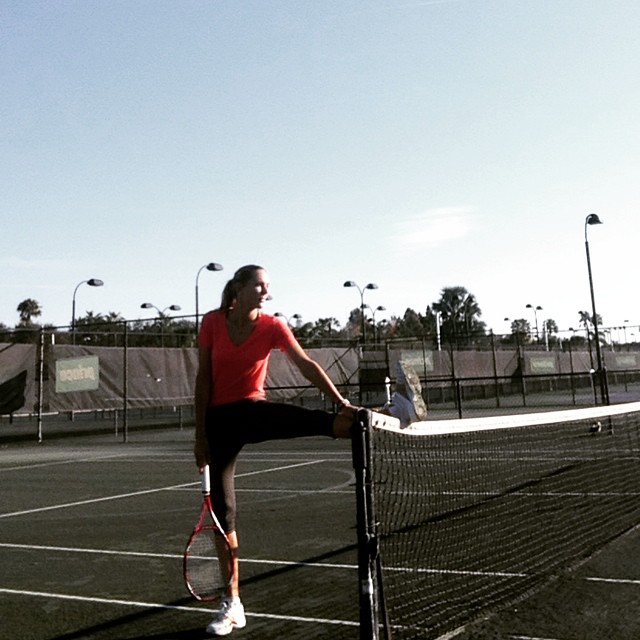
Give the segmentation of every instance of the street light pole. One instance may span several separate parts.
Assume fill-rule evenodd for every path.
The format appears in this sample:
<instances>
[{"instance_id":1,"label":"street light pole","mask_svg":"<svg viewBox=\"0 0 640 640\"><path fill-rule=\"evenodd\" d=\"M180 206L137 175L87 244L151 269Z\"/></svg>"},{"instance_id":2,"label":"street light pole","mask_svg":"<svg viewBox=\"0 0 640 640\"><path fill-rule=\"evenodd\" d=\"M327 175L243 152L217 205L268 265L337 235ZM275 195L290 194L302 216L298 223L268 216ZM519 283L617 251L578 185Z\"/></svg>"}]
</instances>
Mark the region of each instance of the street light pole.
<instances>
[{"instance_id":1,"label":"street light pole","mask_svg":"<svg viewBox=\"0 0 640 640\"><path fill-rule=\"evenodd\" d=\"M181 310L181 305L173 304L161 310L155 305L149 302L145 302L139 306L144 309L148 309L153 308L158 312L158 316L161 322L161 347L164 347L165 314L166 310L177 311Z\"/></svg>"},{"instance_id":2,"label":"street light pole","mask_svg":"<svg viewBox=\"0 0 640 640\"><path fill-rule=\"evenodd\" d=\"M90 279L81 281L75 288L73 293L72 304L72 323L71 327L72 335L72 344L75 345L76 341L76 324L75 320L76 312L76 294L78 289L82 284L86 284L89 286L98 287L103 286L104 282L102 280L95 278Z\"/></svg>"},{"instance_id":3,"label":"street light pole","mask_svg":"<svg viewBox=\"0 0 640 640\"><path fill-rule=\"evenodd\" d=\"M373 327L373 339L374 343L378 344L378 326L376 323L376 311L385 311L388 309L380 304L374 309L367 304L363 305L371 312L371 323ZM380 323L384 322L384 319Z\"/></svg>"},{"instance_id":4,"label":"street light pole","mask_svg":"<svg viewBox=\"0 0 640 640\"><path fill-rule=\"evenodd\" d=\"M291 319L296 321L297 323L302 319L302 315L298 313L294 313L291 317L291 318L288 317L284 314L280 312L273 313L276 317L280 317L285 319L289 327L292 327L291 323Z\"/></svg>"},{"instance_id":5,"label":"street light pole","mask_svg":"<svg viewBox=\"0 0 640 640\"><path fill-rule=\"evenodd\" d=\"M163 318L166 311L169 310L173 311L177 311L181 310L181 306L176 304L171 305L166 307L161 311L156 305L146 302L141 304L141 308L146 309L154 308L157 311L160 318Z\"/></svg>"},{"instance_id":6,"label":"street light pole","mask_svg":"<svg viewBox=\"0 0 640 640\"><path fill-rule=\"evenodd\" d=\"M544 309L539 305L534 307L532 304L527 304L525 308L532 309L534 313L535 326L536 330L536 340L539 344L539 329L537 315L537 311L541 311Z\"/></svg>"},{"instance_id":7,"label":"street light pole","mask_svg":"<svg viewBox=\"0 0 640 640\"><path fill-rule=\"evenodd\" d=\"M342 285L349 288L353 287L357 288L360 294L361 302L360 308L361 314L361 328L362 342L364 346L366 339L366 326L364 314L364 290L370 290L377 289L378 285L374 283L368 283L363 289L359 286L353 281L347 281Z\"/></svg>"},{"instance_id":8,"label":"street light pole","mask_svg":"<svg viewBox=\"0 0 640 640\"><path fill-rule=\"evenodd\" d=\"M220 263L211 262L199 268L196 276L195 287L195 309L196 313L195 322L195 327L196 335L198 334L199 326L199 287L198 282L200 274L203 269L210 271L219 271L223 270L223 266Z\"/></svg>"},{"instance_id":9,"label":"street light pole","mask_svg":"<svg viewBox=\"0 0 640 640\"><path fill-rule=\"evenodd\" d=\"M601 400L603 404L609 405L609 397L606 370L603 365L598 326L598 318L596 308L589 247L587 229L589 225L603 224L597 215L592 213L587 216L585 220L585 246L591 299L594 330L594 337L596 349L597 369L596 373L598 378L601 395Z\"/></svg>"}]
</instances>

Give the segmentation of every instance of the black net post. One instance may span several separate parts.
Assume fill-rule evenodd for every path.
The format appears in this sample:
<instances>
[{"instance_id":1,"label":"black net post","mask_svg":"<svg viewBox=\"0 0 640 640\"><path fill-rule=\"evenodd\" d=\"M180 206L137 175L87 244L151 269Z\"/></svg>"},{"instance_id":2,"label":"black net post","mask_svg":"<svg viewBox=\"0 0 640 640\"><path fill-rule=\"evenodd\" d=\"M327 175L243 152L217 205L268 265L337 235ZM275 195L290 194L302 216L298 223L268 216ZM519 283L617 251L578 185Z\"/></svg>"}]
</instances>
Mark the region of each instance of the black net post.
<instances>
[{"instance_id":1,"label":"black net post","mask_svg":"<svg viewBox=\"0 0 640 640\"><path fill-rule=\"evenodd\" d=\"M379 640L378 623L378 575L378 546L373 495L370 442L371 438L371 412L361 408L358 412L352 436L352 453L356 482L356 494L359 594L360 616L360 640Z\"/></svg>"}]
</instances>

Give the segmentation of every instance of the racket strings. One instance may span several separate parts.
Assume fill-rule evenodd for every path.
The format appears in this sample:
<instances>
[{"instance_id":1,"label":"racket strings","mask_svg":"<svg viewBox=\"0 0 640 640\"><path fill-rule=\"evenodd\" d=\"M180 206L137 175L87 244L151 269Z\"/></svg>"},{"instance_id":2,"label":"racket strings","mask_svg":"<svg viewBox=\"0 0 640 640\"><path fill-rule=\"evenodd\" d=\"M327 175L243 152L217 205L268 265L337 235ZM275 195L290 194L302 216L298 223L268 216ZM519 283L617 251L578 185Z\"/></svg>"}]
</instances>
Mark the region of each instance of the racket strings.
<instances>
[{"instance_id":1,"label":"racket strings","mask_svg":"<svg viewBox=\"0 0 640 640\"><path fill-rule=\"evenodd\" d=\"M185 556L185 576L189 589L194 596L201 600L211 600L219 597L227 586L228 577L223 574L218 557L218 549L220 542L216 540L219 536L212 527L202 527L192 538L188 546Z\"/></svg>"}]
</instances>

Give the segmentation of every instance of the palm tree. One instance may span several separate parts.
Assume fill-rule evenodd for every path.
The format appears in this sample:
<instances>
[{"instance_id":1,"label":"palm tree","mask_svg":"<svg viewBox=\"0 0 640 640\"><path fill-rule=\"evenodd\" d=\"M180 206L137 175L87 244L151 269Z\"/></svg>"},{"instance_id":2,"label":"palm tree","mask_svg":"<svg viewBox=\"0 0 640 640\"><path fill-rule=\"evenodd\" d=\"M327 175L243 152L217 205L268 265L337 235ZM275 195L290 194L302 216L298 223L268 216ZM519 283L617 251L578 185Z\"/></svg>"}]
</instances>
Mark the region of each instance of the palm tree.
<instances>
[{"instance_id":1,"label":"palm tree","mask_svg":"<svg viewBox=\"0 0 640 640\"><path fill-rule=\"evenodd\" d=\"M586 331L588 331L589 325L591 322L591 317L588 311L579 311L579 318L580 316L579 324L583 325Z\"/></svg>"},{"instance_id":2,"label":"palm tree","mask_svg":"<svg viewBox=\"0 0 640 640\"><path fill-rule=\"evenodd\" d=\"M551 319L546 319L543 324L543 329L549 334L555 334L559 332L558 326L555 320Z\"/></svg>"},{"instance_id":3,"label":"palm tree","mask_svg":"<svg viewBox=\"0 0 640 640\"><path fill-rule=\"evenodd\" d=\"M466 335L468 339L473 332L484 330L484 323L480 321L481 311L474 295L469 293L464 287L445 287L441 292L441 297L439 301L433 304L433 309L441 314L442 324L442 333L444 338L449 340L453 344L457 344L461 335Z\"/></svg>"},{"instance_id":4,"label":"palm tree","mask_svg":"<svg viewBox=\"0 0 640 640\"><path fill-rule=\"evenodd\" d=\"M523 318L518 319L514 319L511 323L511 333L521 344L527 341L527 337L531 335L531 327L529 321Z\"/></svg>"},{"instance_id":5,"label":"palm tree","mask_svg":"<svg viewBox=\"0 0 640 640\"><path fill-rule=\"evenodd\" d=\"M28 298L22 301L17 307L20 319L20 324L24 325L28 325L32 324L32 317L38 317L42 315L42 310L39 304L36 300Z\"/></svg>"},{"instance_id":6,"label":"palm tree","mask_svg":"<svg viewBox=\"0 0 640 640\"><path fill-rule=\"evenodd\" d=\"M93 329L99 327L105 323L105 317L100 313L96 313L92 311L88 311L84 317L76 319L76 326L81 326L90 327Z\"/></svg>"},{"instance_id":7,"label":"palm tree","mask_svg":"<svg viewBox=\"0 0 640 640\"><path fill-rule=\"evenodd\" d=\"M118 312L115 312L111 311L105 316L105 320L107 323L114 324L118 324L124 321L124 317Z\"/></svg>"}]
</instances>

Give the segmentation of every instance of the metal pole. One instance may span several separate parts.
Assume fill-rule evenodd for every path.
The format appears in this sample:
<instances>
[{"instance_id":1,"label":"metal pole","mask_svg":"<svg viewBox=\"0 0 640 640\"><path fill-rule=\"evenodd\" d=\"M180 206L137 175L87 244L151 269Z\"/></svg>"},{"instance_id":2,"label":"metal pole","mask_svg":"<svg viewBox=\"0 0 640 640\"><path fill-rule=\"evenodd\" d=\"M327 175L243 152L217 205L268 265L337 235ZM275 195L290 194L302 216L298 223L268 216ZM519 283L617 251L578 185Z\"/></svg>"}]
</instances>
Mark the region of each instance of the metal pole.
<instances>
[{"instance_id":1,"label":"metal pole","mask_svg":"<svg viewBox=\"0 0 640 640\"><path fill-rule=\"evenodd\" d=\"M202 270L206 269L210 271L219 271L223 269L223 265L213 262L207 264L202 266L198 271L196 276L195 289L195 308L196 312L195 323L195 331L197 336L199 329L199 277Z\"/></svg>"},{"instance_id":2,"label":"metal pole","mask_svg":"<svg viewBox=\"0 0 640 640\"><path fill-rule=\"evenodd\" d=\"M198 270L196 278L195 289L195 310L196 314L195 321L195 332L197 337L199 329L199 285L198 283L200 274L202 269L206 268L206 264Z\"/></svg>"},{"instance_id":3,"label":"metal pole","mask_svg":"<svg viewBox=\"0 0 640 640\"><path fill-rule=\"evenodd\" d=\"M370 439L371 435L370 414L367 410L360 410L355 424L356 428L352 436L352 451L353 463L356 479L356 499L357 521L360 620L360 640L379 640L378 619L378 607L376 587L379 578L376 527L373 505L373 491L371 479L371 462Z\"/></svg>"},{"instance_id":4,"label":"metal pole","mask_svg":"<svg viewBox=\"0 0 640 640\"><path fill-rule=\"evenodd\" d=\"M366 344L366 328L364 306L364 290L357 287L360 293L361 301L360 311L361 309L361 329L362 339L363 345Z\"/></svg>"},{"instance_id":5,"label":"metal pole","mask_svg":"<svg viewBox=\"0 0 640 640\"><path fill-rule=\"evenodd\" d=\"M492 328L490 331L492 353L493 369L494 379L494 383L496 398L496 407L500 409L500 390L498 377L497 362L497 358L495 340L495 336Z\"/></svg>"},{"instance_id":6,"label":"metal pole","mask_svg":"<svg viewBox=\"0 0 640 640\"><path fill-rule=\"evenodd\" d=\"M525 374L525 359L524 355L523 350L520 343L520 334L516 332L515 337L516 337L517 355L518 366L520 370L521 378L521 391L523 403L523 406L527 406L527 396Z\"/></svg>"},{"instance_id":7,"label":"metal pole","mask_svg":"<svg viewBox=\"0 0 640 640\"><path fill-rule=\"evenodd\" d=\"M38 383L37 423L37 437L38 443L41 443L43 439L42 427L43 423L43 412L44 390L44 349L45 331L43 326L40 330L39 343Z\"/></svg>"},{"instance_id":8,"label":"metal pole","mask_svg":"<svg viewBox=\"0 0 640 640\"><path fill-rule=\"evenodd\" d=\"M572 397L572 403L575 407L576 402L575 381L574 376L575 374L573 361L572 342L570 338L569 343L569 350L570 372L570 382Z\"/></svg>"},{"instance_id":9,"label":"metal pole","mask_svg":"<svg viewBox=\"0 0 640 640\"><path fill-rule=\"evenodd\" d=\"M75 296L75 291L74 294L72 304L72 323L71 327L72 335L72 343L74 346L76 342L75 329L75 311L76 307Z\"/></svg>"},{"instance_id":10,"label":"metal pole","mask_svg":"<svg viewBox=\"0 0 640 640\"><path fill-rule=\"evenodd\" d=\"M128 323L125 319L124 324L124 337L123 360L123 441L124 443L128 442Z\"/></svg>"},{"instance_id":11,"label":"metal pole","mask_svg":"<svg viewBox=\"0 0 640 640\"><path fill-rule=\"evenodd\" d=\"M72 338L72 344L75 345L76 343L76 323L75 319L76 311L76 294L78 289L81 285L86 283L90 286L94 287L98 287L103 286L104 282L97 278L93 278L86 280L84 280L77 284L74 290L72 302L72 322L71 326Z\"/></svg>"},{"instance_id":12,"label":"metal pole","mask_svg":"<svg viewBox=\"0 0 640 640\"><path fill-rule=\"evenodd\" d=\"M360 294L361 300L360 310L361 312L361 340L363 347L366 342L366 330L364 312L365 305L364 304L364 291L368 289L376 289L379 287L374 283L369 283L362 289L356 282L352 281L346 281L343 286L346 287L353 287L357 288Z\"/></svg>"},{"instance_id":13,"label":"metal pole","mask_svg":"<svg viewBox=\"0 0 640 640\"><path fill-rule=\"evenodd\" d=\"M596 310L592 273L590 257L589 245L587 237L587 224L600 224L598 217L591 213L587 218L585 224L585 245L591 300L594 331L594 336L596 351L597 369L596 373L598 378L601 396L601 402L607 406L609 403L608 391L606 377L606 371L603 365L598 326L598 318ZM595 221L592 217L595 216Z\"/></svg>"},{"instance_id":14,"label":"metal pole","mask_svg":"<svg viewBox=\"0 0 640 640\"><path fill-rule=\"evenodd\" d=\"M76 295L78 288L86 281L82 281L75 287L72 300L72 323L71 327L72 335L72 344L75 345L76 343L76 328L75 324L76 306Z\"/></svg>"}]
</instances>

